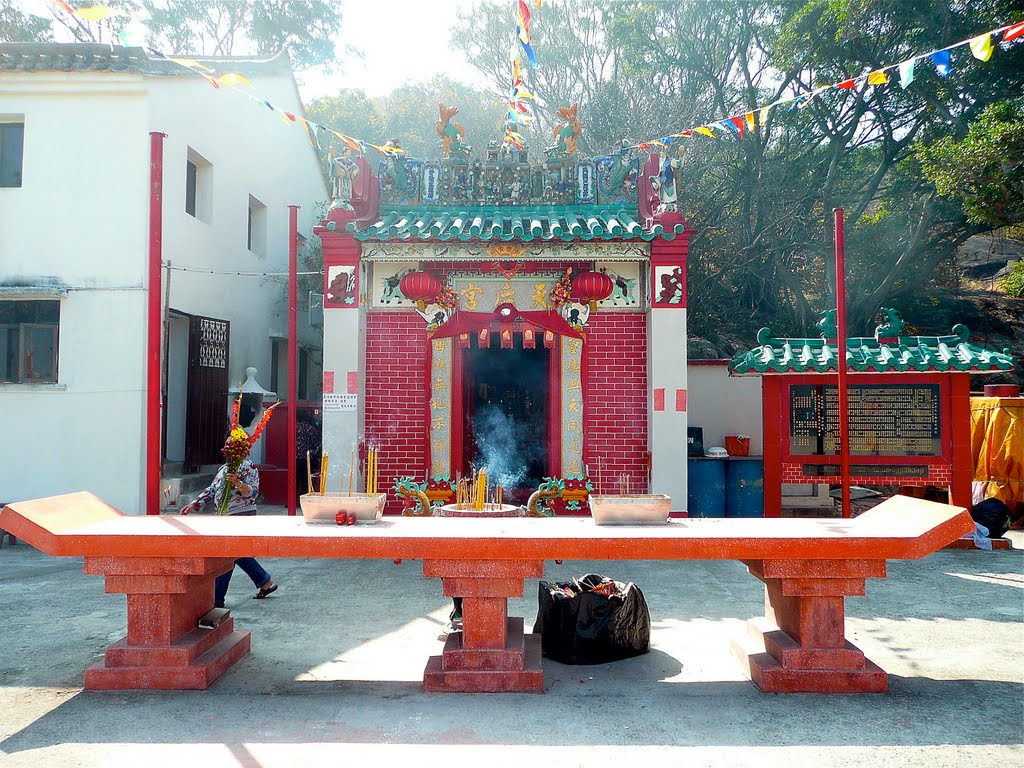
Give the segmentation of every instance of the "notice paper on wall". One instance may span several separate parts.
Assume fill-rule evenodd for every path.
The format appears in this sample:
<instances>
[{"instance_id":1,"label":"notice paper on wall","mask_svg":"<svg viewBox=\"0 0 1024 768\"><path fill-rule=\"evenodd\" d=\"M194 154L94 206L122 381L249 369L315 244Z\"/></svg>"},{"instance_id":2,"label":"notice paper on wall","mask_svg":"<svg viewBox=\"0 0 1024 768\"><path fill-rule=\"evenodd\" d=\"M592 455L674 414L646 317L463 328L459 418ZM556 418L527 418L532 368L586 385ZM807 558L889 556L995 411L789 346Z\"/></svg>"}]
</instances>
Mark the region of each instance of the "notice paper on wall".
<instances>
[{"instance_id":1,"label":"notice paper on wall","mask_svg":"<svg viewBox=\"0 0 1024 768\"><path fill-rule=\"evenodd\" d=\"M357 407L357 395L353 394L337 393L323 393L323 411L356 411Z\"/></svg>"}]
</instances>

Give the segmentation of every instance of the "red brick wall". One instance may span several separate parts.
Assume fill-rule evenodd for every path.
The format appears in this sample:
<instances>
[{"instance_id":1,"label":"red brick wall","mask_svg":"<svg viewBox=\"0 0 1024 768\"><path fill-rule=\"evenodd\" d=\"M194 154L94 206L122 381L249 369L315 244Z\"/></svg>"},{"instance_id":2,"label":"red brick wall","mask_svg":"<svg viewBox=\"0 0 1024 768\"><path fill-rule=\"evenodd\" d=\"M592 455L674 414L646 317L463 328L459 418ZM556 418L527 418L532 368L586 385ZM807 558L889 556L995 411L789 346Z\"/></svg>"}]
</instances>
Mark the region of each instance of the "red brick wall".
<instances>
[{"instance_id":1,"label":"red brick wall","mask_svg":"<svg viewBox=\"0 0 1024 768\"><path fill-rule=\"evenodd\" d=\"M379 470L378 491L388 491L387 513L399 513L404 505L404 497L396 497L392 490L396 477L409 475L422 479L427 464L426 449L426 390L425 371L427 352L426 327L421 317L412 311L396 312L368 312L366 316L365 419L364 438L367 444L379 448Z\"/></svg>"},{"instance_id":2,"label":"red brick wall","mask_svg":"<svg viewBox=\"0 0 1024 768\"><path fill-rule=\"evenodd\" d=\"M585 461L589 466L596 490L597 460L600 456L604 493L619 493L619 477L626 472L630 478L630 492L648 493L649 470L648 466L647 359L646 315L642 313L617 313L598 310L590 315L585 348L587 373L585 400Z\"/></svg>"}]
</instances>

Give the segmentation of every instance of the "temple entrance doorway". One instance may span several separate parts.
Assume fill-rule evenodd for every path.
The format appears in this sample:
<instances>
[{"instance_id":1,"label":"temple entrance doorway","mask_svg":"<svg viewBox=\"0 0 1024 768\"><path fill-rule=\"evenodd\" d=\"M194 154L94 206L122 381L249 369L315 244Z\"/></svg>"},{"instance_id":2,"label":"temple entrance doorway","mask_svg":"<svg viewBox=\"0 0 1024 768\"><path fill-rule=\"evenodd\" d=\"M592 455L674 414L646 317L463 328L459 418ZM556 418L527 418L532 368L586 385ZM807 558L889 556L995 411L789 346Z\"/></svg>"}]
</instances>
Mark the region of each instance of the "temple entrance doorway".
<instances>
[{"instance_id":1,"label":"temple entrance doorway","mask_svg":"<svg viewBox=\"0 0 1024 768\"><path fill-rule=\"evenodd\" d=\"M492 481L503 486L505 499L512 503L525 503L530 493L550 474L550 410L551 350L543 347L503 349L496 346L488 348L470 348L463 350L462 369L463 433L461 471L464 477L485 466Z\"/></svg>"}]
</instances>

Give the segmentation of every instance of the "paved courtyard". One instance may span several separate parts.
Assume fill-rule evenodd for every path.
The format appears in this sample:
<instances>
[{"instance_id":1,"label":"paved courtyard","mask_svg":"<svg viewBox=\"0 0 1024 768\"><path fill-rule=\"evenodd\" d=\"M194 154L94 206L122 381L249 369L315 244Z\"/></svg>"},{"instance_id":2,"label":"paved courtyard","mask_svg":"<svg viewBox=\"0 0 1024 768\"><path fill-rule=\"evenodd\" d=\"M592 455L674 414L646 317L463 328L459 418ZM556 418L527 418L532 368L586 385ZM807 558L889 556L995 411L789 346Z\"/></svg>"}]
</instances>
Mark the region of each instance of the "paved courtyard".
<instances>
[{"instance_id":1,"label":"paved courtyard","mask_svg":"<svg viewBox=\"0 0 1024 768\"><path fill-rule=\"evenodd\" d=\"M461 762L491 766L815 766L1021 766L1024 760L1024 553L944 550L920 562L891 562L886 580L868 580L868 597L847 599L847 636L890 674L890 693L878 695L766 695L754 688L730 650L730 638L743 634L745 619L763 614L762 586L738 562L548 562L545 578L562 579L594 572L640 584L653 616L652 651L646 656L607 665L573 668L546 659L544 695L425 695L419 682L428 656L440 653L449 605L436 581L424 580L420 562L265 560L281 590L265 601L253 601L250 581L237 569L227 598L238 627L253 631L252 652L206 692L83 692L82 670L124 633L125 597L104 594L102 578L83 576L81 560L50 558L22 543L0 549L0 766L217 766L454 765ZM535 620L537 581L532 580L523 599L510 601L509 613ZM1024 548L1024 534L1015 532L1015 545Z\"/></svg>"}]
</instances>

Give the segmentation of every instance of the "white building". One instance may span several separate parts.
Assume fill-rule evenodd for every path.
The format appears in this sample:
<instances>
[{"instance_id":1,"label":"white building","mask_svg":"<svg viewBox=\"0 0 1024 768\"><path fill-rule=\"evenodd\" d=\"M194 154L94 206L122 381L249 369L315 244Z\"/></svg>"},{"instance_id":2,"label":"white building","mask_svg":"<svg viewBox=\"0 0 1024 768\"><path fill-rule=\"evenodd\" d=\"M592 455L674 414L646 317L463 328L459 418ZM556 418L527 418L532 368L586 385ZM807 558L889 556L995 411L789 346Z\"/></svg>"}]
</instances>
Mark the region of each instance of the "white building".
<instances>
[{"instance_id":1,"label":"white building","mask_svg":"<svg viewBox=\"0 0 1024 768\"><path fill-rule=\"evenodd\" d=\"M168 330L165 343L166 403L165 461L197 465L219 464L228 391L252 365L267 389L286 389L286 277L226 274L287 272L288 204L299 204L299 233L308 232L328 194L320 163L302 128L226 87L217 89L181 65L149 59L141 49L78 44L1 44L0 49L0 435L0 502L87 489L128 513L143 511L145 472L145 376L150 132L165 132L163 212L164 303ZM302 116L302 106L286 54L270 59L201 59L218 74L235 71L252 82L253 91L283 109ZM318 396L319 371L306 371L311 391L298 395ZM306 322L306 348L321 346Z\"/></svg>"}]
</instances>

